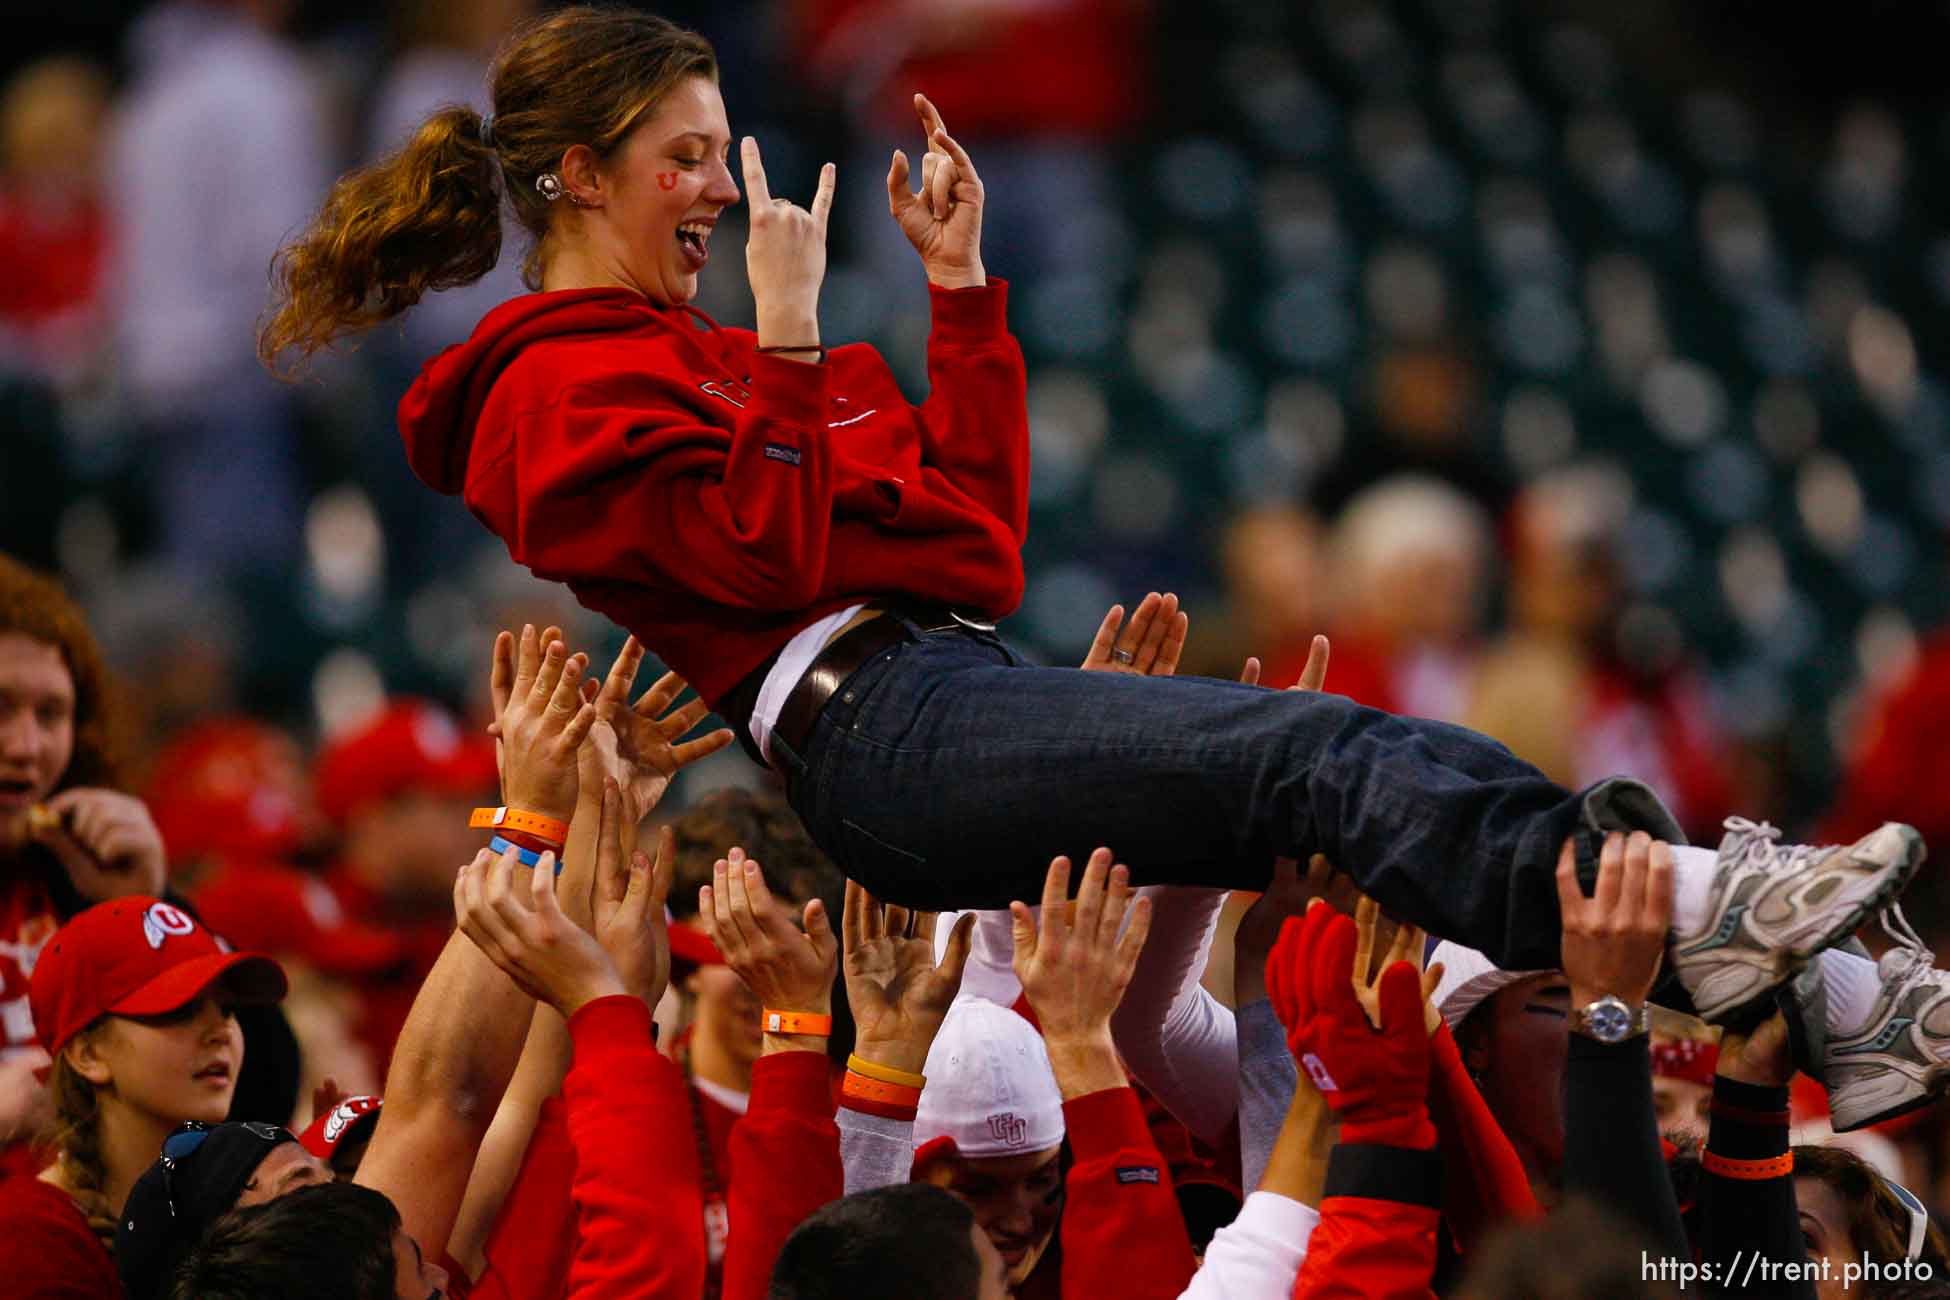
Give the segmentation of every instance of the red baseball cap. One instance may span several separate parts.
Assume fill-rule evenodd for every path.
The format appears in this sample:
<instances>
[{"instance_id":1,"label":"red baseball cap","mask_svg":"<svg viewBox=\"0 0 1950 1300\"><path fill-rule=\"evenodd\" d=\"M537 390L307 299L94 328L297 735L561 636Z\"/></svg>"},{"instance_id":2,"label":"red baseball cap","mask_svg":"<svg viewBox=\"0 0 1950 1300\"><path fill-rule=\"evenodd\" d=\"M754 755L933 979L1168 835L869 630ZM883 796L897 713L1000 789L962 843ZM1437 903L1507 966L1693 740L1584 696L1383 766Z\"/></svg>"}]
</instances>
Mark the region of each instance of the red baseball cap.
<instances>
[{"instance_id":1,"label":"red baseball cap","mask_svg":"<svg viewBox=\"0 0 1950 1300\"><path fill-rule=\"evenodd\" d=\"M226 951L214 934L179 907L150 896L134 895L99 904L80 913L55 933L37 958L30 985L29 1004L40 1043L51 1055L59 1052L74 1036L104 1014L139 1016L173 1012L196 1000L218 981L226 981L231 1000L242 1003L274 1003L284 998L287 988L283 970L267 955Z\"/></svg>"},{"instance_id":2,"label":"red baseball cap","mask_svg":"<svg viewBox=\"0 0 1950 1300\"><path fill-rule=\"evenodd\" d=\"M303 807L309 796L302 752L289 735L246 718L218 718L193 726L173 739L158 756L146 798L174 861L203 857L283 858L298 849L304 837Z\"/></svg>"},{"instance_id":3,"label":"red baseball cap","mask_svg":"<svg viewBox=\"0 0 1950 1300\"><path fill-rule=\"evenodd\" d=\"M360 1095L347 1098L319 1116L299 1136L299 1141L312 1155L329 1162L339 1145L367 1131L377 1123L383 1098L372 1095Z\"/></svg>"},{"instance_id":4,"label":"red baseball cap","mask_svg":"<svg viewBox=\"0 0 1950 1300\"><path fill-rule=\"evenodd\" d=\"M350 920L331 888L322 880L295 869L270 863L229 866L197 892L194 903L209 926L238 948L295 956L326 974L353 978L378 973L407 960L407 944L395 932Z\"/></svg>"},{"instance_id":5,"label":"red baseball cap","mask_svg":"<svg viewBox=\"0 0 1950 1300\"><path fill-rule=\"evenodd\" d=\"M673 966L693 967L724 964L724 958L707 933L700 927L684 922L672 921L667 924L669 949Z\"/></svg>"},{"instance_id":6,"label":"red baseball cap","mask_svg":"<svg viewBox=\"0 0 1950 1300\"><path fill-rule=\"evenodd\" d=\"M340 827L362 806L413 791L460 794L492 791L499 782L493 739L464 731L450 712L426 700L396 699L371 720L333 742L317 760L317 803L322 813Z\"/></svg>"}]
</instances>

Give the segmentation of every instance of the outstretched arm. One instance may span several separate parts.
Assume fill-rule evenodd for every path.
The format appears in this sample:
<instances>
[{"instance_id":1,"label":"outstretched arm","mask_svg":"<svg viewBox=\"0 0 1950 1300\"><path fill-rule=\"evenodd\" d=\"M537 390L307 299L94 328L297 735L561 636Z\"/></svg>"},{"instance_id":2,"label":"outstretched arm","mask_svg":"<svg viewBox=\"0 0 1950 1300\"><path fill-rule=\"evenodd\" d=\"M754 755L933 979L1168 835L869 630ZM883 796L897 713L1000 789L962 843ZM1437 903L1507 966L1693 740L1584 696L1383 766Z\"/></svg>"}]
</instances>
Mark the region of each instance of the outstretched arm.
<instances>
[{"instance_id":1,"label":"outstretched arm","mask_svg":"<svg viewBox=\"0 0 1950 1300\"><path fill-rule=\"evenodd\" d=\"M517 1062L531 1016L532 1000L475 947L457 934L450 939L416 998L396 1047L385 1089L387 1103L355 1181L385 1193L400 1210L404 1227L430 1256L445 1252L478 1150ZM526 627L517 646L505 632L496 642L494 682L502 756L503 796L510 806L566 820L576 803L576 750L595 719L595 709L582 701L578 690L585 659L569 653L552 628L540 636ZM554 854L546 856L552 883Z\"/></svg>"},{"instance_id":2,"label":"outstretched arm","mask_svg":"<svg viewBox=\"0 0 1950 1300\"><path fill-rule=\"evenodd\" d=\"M1090 857L1077 896L1074 924L1065 918L1071 863L1065 856L1051 861L1038 917L1022 902L1011 903L1016 972L1047 1042L1052 1067L1063 1098L1067 1134L1073 1161L1065 1181L1069 1196L1061 1227L1063 1293L1068 1296L1176 1297L1197 1267L1168 1169L1149 1132L1117 1056L1110 1029L1111 1016L1129 986L1150 927L1152 904L1133 894L1125 866L1112 864L1110 850L1099 848Z\"/></svg>"},{"instance_id":3,"label":"outstretched arm","mask_svg":"<svg viewBox=\"0 0 1950 1300\"><path fill-rule=\"evenodd\" d=\"M820 1206L842 1195L844 1182L828 1076L825 1034L793 1033L783 1020L779 1031L766 1030L746 1115L731 1128L729 1220L723 1283L725 1300L763 1300L779 1251L794 1228ZM700 891L700 911L716 946L768 1015L773 1012L829 1018L839 946L821 901L806 904L803 933L785 906L771 896L759 865L735 848L714 866L713 883Z\"/></svg>"}]
</instances>

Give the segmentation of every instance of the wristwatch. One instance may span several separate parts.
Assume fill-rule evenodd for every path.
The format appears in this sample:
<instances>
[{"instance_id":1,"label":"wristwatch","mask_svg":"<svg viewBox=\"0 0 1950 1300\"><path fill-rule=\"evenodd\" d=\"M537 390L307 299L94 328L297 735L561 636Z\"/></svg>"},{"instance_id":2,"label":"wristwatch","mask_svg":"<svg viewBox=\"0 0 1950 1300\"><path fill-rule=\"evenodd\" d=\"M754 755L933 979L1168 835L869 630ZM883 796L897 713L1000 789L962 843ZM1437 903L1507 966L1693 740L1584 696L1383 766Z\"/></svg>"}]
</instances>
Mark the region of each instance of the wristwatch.
<instances>
[{"instance_id":1,"label":"wristwatch","mask_svg":"<svg viewBox=\"0 0 1950 1300\"><path fill-rule=\"evenodd\" d=\"M1630 1004L1614 995L1606 995L1574 1011L1571 1018L1570 1030L1604 1044L1617 1044L1648 1031L1648 1012L1646 1003Z\"/></svg>"}]
</instances>

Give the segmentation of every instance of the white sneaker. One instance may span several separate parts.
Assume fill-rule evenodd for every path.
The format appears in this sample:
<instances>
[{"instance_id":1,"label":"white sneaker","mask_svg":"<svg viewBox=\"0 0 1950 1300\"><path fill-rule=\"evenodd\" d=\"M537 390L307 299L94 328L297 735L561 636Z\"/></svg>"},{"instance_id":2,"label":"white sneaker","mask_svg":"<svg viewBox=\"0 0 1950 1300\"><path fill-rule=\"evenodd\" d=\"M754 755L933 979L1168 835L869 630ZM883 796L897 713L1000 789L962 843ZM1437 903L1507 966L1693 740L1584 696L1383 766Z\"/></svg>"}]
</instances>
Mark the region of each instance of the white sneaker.
<instances>
[{"instance_id":1,"label":"white sneaker","mask_svg":"<svg viewBox=\"0 0 1950 1300\"><path fill-rule=\"evenodd\" d=\"M1882 988L1866 1021L1848 1033L1831 1037L1826 1044L1823 1069L1834 1130L1842 1133L1900 1115L1936 1100L1950 1087L1950 972L1934 969L1934 957L1907 922L1898 905L1883 913L1883 926L1897 942L1877 963Z\"/></svg>"},{"instance_id":2,"label":"white sneaker","mask_svg":"<svg viewBox=\"0 0 1950 1300\"><path fill-rule=\"evenodd\" d=\"M1924 859L1922 838L1910 827L1891 822L1850 846L1832 847L1779 844L1780 831L1767 824L1729 817L1718 855L1704 919L1698 931L1674 935L1671 950L1675 968L1702 1019L1724 1023L1769 995L1813 955L1842 940L1902 891Z\"/></svg>"}]
</instances>

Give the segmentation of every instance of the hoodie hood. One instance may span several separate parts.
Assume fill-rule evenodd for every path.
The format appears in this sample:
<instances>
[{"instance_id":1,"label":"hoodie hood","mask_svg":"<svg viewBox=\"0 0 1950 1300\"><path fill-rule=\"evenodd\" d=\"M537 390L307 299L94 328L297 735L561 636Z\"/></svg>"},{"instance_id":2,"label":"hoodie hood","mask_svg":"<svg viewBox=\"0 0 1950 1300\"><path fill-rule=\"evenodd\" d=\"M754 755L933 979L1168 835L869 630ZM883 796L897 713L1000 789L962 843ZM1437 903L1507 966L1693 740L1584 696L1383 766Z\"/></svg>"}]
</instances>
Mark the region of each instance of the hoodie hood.
<instances>
[{"instance_id":1,"label":"hoodie hood","mask_svg":"<svg viewBox=\"0 0 1950 1300\"><path fill-rule=\"evenodd\" d=\"M642 331L646 325L661 326L687 343L710 367L723 368L725 337L700 311L661 308L623 287L530 293L501 304L483 318L468 340L445 349L427 362L398 407L399 426L410 466L421 480L442 494L456 495L463 489L478 416L499 376L526 347L544 340Z\"/></svg>"}]
</instances>

